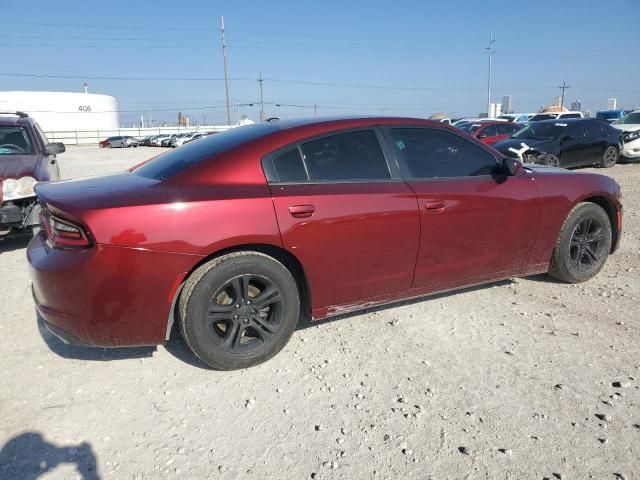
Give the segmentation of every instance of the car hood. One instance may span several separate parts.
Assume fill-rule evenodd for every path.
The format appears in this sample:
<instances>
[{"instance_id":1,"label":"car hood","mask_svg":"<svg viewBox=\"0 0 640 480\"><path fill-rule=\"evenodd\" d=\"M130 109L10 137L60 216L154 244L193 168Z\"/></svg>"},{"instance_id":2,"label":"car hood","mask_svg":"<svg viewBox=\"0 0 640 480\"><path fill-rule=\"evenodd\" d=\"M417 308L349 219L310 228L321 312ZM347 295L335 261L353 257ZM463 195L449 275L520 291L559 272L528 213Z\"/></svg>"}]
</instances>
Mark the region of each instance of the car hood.
<instances>
[{"instance_id":1,"label":"car hood","mask_svg":"<svg viewBox=\"0 0 640 480\"><path fill-rule=\"evenodd\" d=\"M533 149L542 153L557 151L557 142L554 140L541 140L529 139L509 138L497 142L493 144L493 148L508 156L514 157L516 155L508 149L513 148L518 150L522 149L522 143Z\"/></svg>"},{"instance_id":2,"label":"car hood","mask_svg":"<svg viewBox=\"0 0 640 480\"><path fill-rule=\"evenodd\" d=\"M30 155L0 155L0 180L11 178L18 179L25 176L34 176L34 172L38 163L40 155ZM42 180L44 179L36 178L36 180Z\"/></svg>"},{"instance_id":3,"label":"car hood","mask_svg":"<svg viewBox=\"0 0 640 480\"><path fill-rule=\"evenodd\" d=\"M640 129L640 124L619 124L613 125L613 124L611 125L617 129L627 132L625 131L634 131Z\"/></svg>"}]
</instances>

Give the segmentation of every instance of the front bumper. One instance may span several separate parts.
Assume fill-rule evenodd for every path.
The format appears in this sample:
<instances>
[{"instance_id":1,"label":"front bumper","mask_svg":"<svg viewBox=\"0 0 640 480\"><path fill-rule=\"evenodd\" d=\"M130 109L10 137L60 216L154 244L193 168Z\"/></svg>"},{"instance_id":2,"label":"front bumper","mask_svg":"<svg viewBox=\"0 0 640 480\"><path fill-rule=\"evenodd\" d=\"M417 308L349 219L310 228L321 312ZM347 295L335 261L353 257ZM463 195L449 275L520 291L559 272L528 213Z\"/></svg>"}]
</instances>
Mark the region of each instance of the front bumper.
<instances>
[{"instance_id":1,"label":"front bumper","mask_svg":"<svg viewBox=\"0 0 640 480\"><path fill-rule=\"evenodd\" d=\"M621 151L620 150L620 155L626 158L633 159L640 159L640 139L639 139L624 144Z\"/></svg>"},{"instance_id":2,"label":"front bumper","mask_svg":"<svg viewBox=\"0 0 640 480\"><path fill-rule=\"evenodd\" d=\"M35 197L26 198L6 201L0 204L0 238L11 233L14 234L21 231L27 232L29 228L39 224L38 220L40 208Z\"/></svg>"},{"instance_id":3,"label":"front bumper","mask_svg":"<svg viewBox=\"0 0 640 480\"><path fill-rule=\"evenodd\" d=\"M34 299L38 313L56 335L74 343L103 347L157 345L165 341L168 320L176 291L185 275L199 259L189 255L99 244L91 248L62 249L49 247L43 230L32 238L27 248L27 255Z\"/></svg>"}]
</instances>

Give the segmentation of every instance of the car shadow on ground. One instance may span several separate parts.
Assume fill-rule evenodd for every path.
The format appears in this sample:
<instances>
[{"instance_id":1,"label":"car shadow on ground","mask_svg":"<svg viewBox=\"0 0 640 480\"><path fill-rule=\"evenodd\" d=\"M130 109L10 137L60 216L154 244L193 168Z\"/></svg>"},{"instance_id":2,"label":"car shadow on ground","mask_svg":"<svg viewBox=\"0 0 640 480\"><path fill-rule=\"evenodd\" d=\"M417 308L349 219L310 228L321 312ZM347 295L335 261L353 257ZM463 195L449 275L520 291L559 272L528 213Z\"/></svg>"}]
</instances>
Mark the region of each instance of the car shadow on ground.
<instances>
[{"instance_id":1,"label":"car shadow on ground","mask_svg":"<svg viewBox=\"0 0 640 480\"><path fill-rule=\"evenodd\" d=\"M7 479L35 480L48 475L62 464L74 464L79 478L86 480L98 480L100 477L97 471L97 463L95 454L91 446L87 441L76 445L57 446L45 440L40 432L25 432L11 438L0 450L0 478Z\"/></svg>"},{"instance_id":2,"label":"car shadow on ground","mask_svg":"<svg viewBox=\"0 0 640 480\"><path fill-rule=\"evenodd\" d=\"M137 347L109 348L90 347L78 345L67 344L53 334L44 326L42 317L37 312L37 321L40 334L42 338L51 351L60 356L67 359L72 359L92 361L108 361L129 359L150 358L157 349L156 346Z\"/></svg>"},{"instance_id":3,"label":"car shadow on ground","mask_svg":"<svg viewBox=\"0 0 640 480\"><path fill-rule=\"evenodd\" d=\"M11 238L0 240L0 254L17 250L26 249L27 246L32 236L21 236L19 237Z\"/></svg>"}]
</instances>

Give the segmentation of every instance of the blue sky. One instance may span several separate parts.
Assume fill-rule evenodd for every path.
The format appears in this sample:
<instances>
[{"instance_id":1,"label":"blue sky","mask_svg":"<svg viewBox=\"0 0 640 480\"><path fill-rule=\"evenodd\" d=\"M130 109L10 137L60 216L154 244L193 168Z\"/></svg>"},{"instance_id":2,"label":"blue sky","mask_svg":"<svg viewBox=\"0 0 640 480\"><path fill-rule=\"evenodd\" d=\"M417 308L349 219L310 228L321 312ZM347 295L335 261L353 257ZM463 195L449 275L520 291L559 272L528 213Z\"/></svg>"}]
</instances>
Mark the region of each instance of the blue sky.
<instances>
[{"instance_id":1,"label":"blue sky","mask_svg":"<svg viewBox=\"0 0 640 480\"><path fill-rule=\"evenodd\" d=\"M492 95L494 101L511 94L516 111L534 111L553 100L564 80L571 86L566 96L567 103L578 98L591 111L605 108L608 97L616 97L621 108L640 106L640 0L578 1L538 1L522 2L489 0L468 2L389 1L212 1L98 2L67 0L62 2L2 0L0 46L3 63L0 73L0 90L39 90L80 91L86 78L91 92L117 96L123 123L129 123L150 111L155 120L175 121L178 110L210 124L226 120L219 18L224 14L227 32L231 101L246 104L259 100L257 75L263 72L265 101L283 106L267 105L266 115L284 117L313 115L316 104L318 115L373 114L425 116L442 111L454 116L474 115L486 108L487 54L485 49L491 30L496 38ZM257 119L258 107L242 106L240 112Z\"/></svg>"}]
</instances>

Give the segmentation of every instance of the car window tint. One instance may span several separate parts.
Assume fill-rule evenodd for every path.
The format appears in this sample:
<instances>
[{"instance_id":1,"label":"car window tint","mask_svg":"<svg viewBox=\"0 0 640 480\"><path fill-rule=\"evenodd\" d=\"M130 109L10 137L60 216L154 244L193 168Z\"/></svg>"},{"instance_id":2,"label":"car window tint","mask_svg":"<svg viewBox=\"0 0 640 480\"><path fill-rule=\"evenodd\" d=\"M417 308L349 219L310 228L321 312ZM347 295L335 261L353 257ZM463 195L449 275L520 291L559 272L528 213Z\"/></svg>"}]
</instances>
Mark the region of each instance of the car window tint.
<instances>
[{"instance_id":1,"label":"car window tint","mask_svg":"<svg viewBox=\"0 0 640 480\"><path fill-rule=\"evenodd\" d=\"M584 137L585 133L585 130L583 125L579 123L577 124L571 125L565 130L564 135L572 137L573 140L578 140Z\"/></svg>"},{"instance_id":2,"label":"car window tint","mask_svg":"<svg viewBox=\"0 0 640 480\"><path fill-rule=\"evenodd\" d=\"M28 132L24 127L14 126L10 126L0 126L0 155L18 155L31 154L33 153L32 146Z\"/></svg>"},{"instance_id":3,"label":"car window tint","mask_svg":"<svg viewBox=\"0 0 640 480\"><path fill-rule=\"evenodd\" d=\"M379 180L390 179L390 173L378 140L373 131L356 131L329 136L303 143L301 148L311 181Z\"/></svg>"},{"instance_id":4,"label":"car window tint","mask_svg":"<svg viewBox=\"0 0 640 480\"><path fill-rule=\"evenodd\" d=\"M518 130L517 126L516 126L512 124L501 124L496 126L498 135L511 134Z\"/></svg>"},{"instance_id":5,"label":"car window tint","mask_svg":"<svg viewBox=\"0 0 640 480\"><path fill-rule=\"evenodd\" d=\"M575 114L563 114L559 117L562 119L577 118L581 118L581 115L577 113L573 113Z\"/></svg>"},{"instance_id":6,"label":"car window tint","mask_svg":"<svg viewBox=\"0 0 640 480\"><path fill-rule=\"evenodd\" d=\"M273 158L272 163L275 177L272 181L281 182L307 182L307 175L299 150L295 148Z\"/></svg>"},{"instance_id":7,"label":"car window tint","mask_svg":"<svg viewBox=\"0 0 640 480\"><path fill-rule=\"evenodd\" d=\"M490 125L486 127L481 131L481 135L485 135L487 137L492 137L497 135L497 130L495 125Z\"/></svg>"},{"instance_id":8,"label":"car window tint","mask_svg":"<svg viewBox=\"0 0 640 480\"><path fill-rule=\"evenodd\" d=\"M408 171L408 175L412 178L438 178L488 175L492 174L496 167L496 159L486 151L467 140L449 132L432 129L406 128L393 128L391 132L394 142L402 152Z\"/></svg>"}]
</instances>

